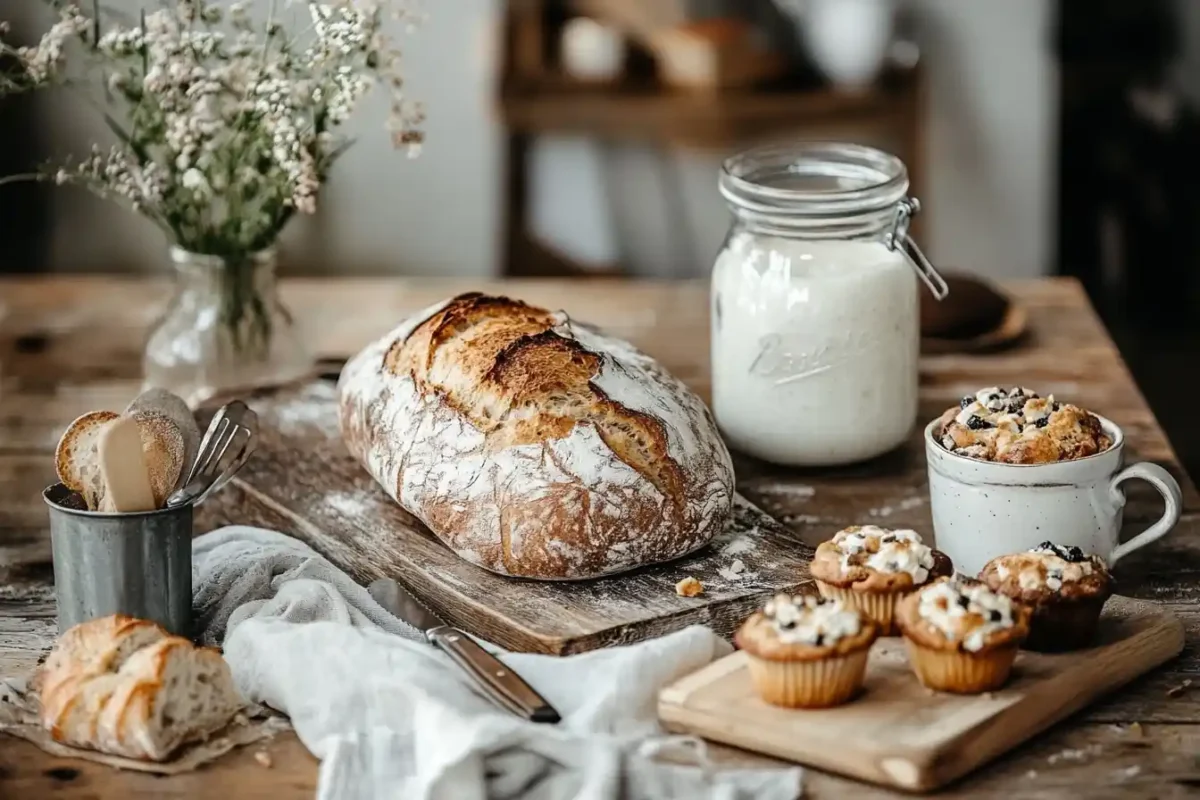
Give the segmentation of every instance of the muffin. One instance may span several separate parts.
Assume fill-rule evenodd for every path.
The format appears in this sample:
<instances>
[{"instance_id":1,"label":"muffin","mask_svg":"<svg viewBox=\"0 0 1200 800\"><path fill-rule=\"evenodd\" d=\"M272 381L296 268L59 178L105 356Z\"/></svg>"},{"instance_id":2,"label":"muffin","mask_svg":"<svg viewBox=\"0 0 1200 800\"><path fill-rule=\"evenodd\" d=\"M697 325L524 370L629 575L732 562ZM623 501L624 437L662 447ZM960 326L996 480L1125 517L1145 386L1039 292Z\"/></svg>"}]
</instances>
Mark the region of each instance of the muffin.
<instances>
[{"instance_id":1,"label":"muffin","mask_svg":"<svg viewBox=\"0 0 1200 800\"><path fill-rule=\"evenodd\" d=\"M1007 681L1020 644L1028 632L1028 610L977 580L956 576L939 579L906 597L897 610L897 622L906 642L911 666L922 684L937 691L970 694L997 689Z\"/></svg>"},{"instance_id":2,"label":"muffin","mask_svg":"<svg viewBox=\"0 0 1200 800\"><path fill-rule=\"evenodd\" d=\"M952 566L948 557L924 544L918 534L911 530L891 530L868 525L848 527L818 547L811 565L811 572L822 595L839 600L848 607L858 608L879 625L882 635L893 635L896 603L903 597L934 578L951 574Z\"/></svg>"},{"instance_id":3,"label":"muffin","mask_svg":"<svg viewBox=\"0 0 1200 800\"><path fill-rule=\"evenodd\" d=\"M809 596L779 594L744 622L735 635L736 645L748 654L749 671L756 690L763 700L776 705L794 708L821 708L839 705L847 701L861 688L870 647L878 635L878 627L860 612L832 599Z\"/></svg>"},{"instance_id":4,"label":"muffin","mask_svg":"<svg viewBox=\"0 0 1200 800\"><path fill-rule=\"evenodd\" d=\"M972 458L1010 464L1036 464L1084 458L1107 450L1113 443L1095 414L1076 406L1057 402L1053 396L1043 398L1029 389L1017 387L1007 390L997 387L989 387L962 398L958 407L947 409L935 430L935 438L946 450Z\"/></svg>"},{"instance_id":5,"label":"muffin","mask_svg":"<svg viewBox=\"0 0 1200 800\"><path fill-rule=\"evenodd\" d=\"M1030 650L1056 651L1077 649L1088 645L1094 638L1103 606L1112 593L1112 578L1102 558L1085 554L1080 548L1044 542L1027 552L1001 556L987 563L978 578L991 588L1030 608L1030 632L1023 646Z\"/></svg>"}]
</instances>

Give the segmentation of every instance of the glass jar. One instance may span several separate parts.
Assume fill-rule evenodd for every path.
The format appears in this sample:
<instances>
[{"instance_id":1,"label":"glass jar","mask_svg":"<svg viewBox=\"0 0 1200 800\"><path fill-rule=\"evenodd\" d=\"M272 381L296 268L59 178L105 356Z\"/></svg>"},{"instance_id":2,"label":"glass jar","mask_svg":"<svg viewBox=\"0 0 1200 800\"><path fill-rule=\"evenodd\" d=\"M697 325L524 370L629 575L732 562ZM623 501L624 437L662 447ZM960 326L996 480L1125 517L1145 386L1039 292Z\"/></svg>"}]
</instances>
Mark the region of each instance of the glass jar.
<instances>
[{"instance_id":1,"label":"glass jar","mask_svg":"<svg viewBox=\"0 0 1200 800\"><path fill-rule=\"evenodd\" d=\"M812 466L851 463L883 454L906 440L917 413L919 330L918 276L940 300L947 286L906 233L910 217L920 206L909 196L906 166L897 158L874 148L840 143L805 143L754 149L725 161L719 186L734 215L733 225L717 258L712 279L712 347L713 409L723 434L733 448L776 464Z\"/></svg>"},{"instance_id":2,"label":"glass jar","mask_svg":"<svg viewBox=\"0 0 1200 800\"><path fill-rule=\"evenodd\" d=\"M176 294L149 336L143 355L144 384L169 389L194 406L216 395L237 393L289 383L310 374L315 362L290 314L279 299L276 278L276 253L274 248L234 259L195 253L173 246L169 252L176 276Z\"/></svg>"}]
</instances>

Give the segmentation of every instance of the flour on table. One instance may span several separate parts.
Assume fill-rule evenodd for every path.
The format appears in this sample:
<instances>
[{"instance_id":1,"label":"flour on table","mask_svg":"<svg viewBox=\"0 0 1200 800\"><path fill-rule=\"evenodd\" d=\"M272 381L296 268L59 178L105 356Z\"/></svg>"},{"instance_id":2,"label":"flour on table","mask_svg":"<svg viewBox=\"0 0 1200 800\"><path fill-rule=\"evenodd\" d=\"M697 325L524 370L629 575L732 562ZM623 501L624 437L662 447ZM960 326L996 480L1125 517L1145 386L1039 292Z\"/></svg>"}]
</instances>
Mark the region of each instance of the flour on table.
<instances>
[{"instance_id":1,"label":"flour on table","mask_svg":"<svg viewBox=\"0 0 1200 800\"><path fill-rule=\"evenodd\" d=\"M722 547L720 551L722 555L733 556L753 552L757 550L757 543L746 534L741 534ZM753 533L757 533L756 529Z\"/></svg>"},{"instance_id":2,"label":"flour on table","mask_svg":"<svg viewBox=\"0 0 1200 800\"><path fill-rule=\"evenodd\" d=\"M748 579L756 578L758 574L747 570L745 563L739 559L735 559L728 566L719 568L718 573L721 577L727 581L740 581Z\"/></svg>"},{"instance_id":3,"label":"flour on table","mask_svg":"<svg viewBox=\"0 0 1200 800\"><path fill-rule=\"evenodd\" d=\"M889 516L896 511L905 511L914 509L924 504L924 499L918 496L913 496L900 501L896 506L887 505L876 508L869 509L867 515L873 517L885 517Z\"/></svg>"},{"instance_id":4,"label":"flour on table","mask_svg":"<svg viewBox=\"0 0 1200 800\"><path fill-rule=\"evenodd\" d=\"M380 501L379 493L375 487L369 490L347 491L335 491L326 493L323 497L324 503L339 513L348 517L360 517L371 513L378 505Z\"/></svg>"},{"instance_id":5,"label":"flour on table","mask_svg":"<svg viewBox=\"0 0 1200 800\"><path fill-rule=\"evenodd\" d=\"M761 483L748 486L747 488L756 493L786 497L790 500L801 501L811 499L815 494L815 488L809 485L784 483Z\"/></svg>"},{"instance_id":6,"label":"flour on table","mask_svg":"<svg viewBox=\"0 0 1200 800\"><path fill-rule=\"evenodd\" d=\"M340 438L340 428L337 410L337 391L335 386L328 382L315 382L308 385L287 403L274 409L273 413L274 427L285 436L298 436L310 432L314 427L327 437L336 439Z\"/></svg>"}]
</instances>

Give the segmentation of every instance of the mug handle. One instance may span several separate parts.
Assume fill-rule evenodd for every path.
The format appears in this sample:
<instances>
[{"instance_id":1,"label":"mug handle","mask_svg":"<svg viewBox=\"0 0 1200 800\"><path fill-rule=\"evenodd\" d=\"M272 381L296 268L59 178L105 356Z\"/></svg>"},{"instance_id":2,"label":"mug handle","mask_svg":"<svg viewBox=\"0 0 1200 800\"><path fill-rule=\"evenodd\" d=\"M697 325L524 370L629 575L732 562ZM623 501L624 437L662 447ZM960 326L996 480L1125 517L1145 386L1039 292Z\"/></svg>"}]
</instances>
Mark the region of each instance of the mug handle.
<instances>
[{"instance_id":1,"label":"mug handle","mask_svg":"<svg viewBox=\"0 0 1200 800\"><path fill-rule=\"evenodd\" d=\"M1134 478L1145 480L1154 486L1163 497L1165 504L1163 516L1146 530L1138 534L1128 541L1115 547L1108 558L1110 568L1118 559L1158 539L1171 530L1177 523L1181 515L1182 495L1179 484L1166 470L1155 464L1147 462L1139 462L1125 469L1112 478L1110 485L1110 491L1113 501L1120 507L1125 504L1126 498L1119 484Z\"/></svg>"}]
</instances>

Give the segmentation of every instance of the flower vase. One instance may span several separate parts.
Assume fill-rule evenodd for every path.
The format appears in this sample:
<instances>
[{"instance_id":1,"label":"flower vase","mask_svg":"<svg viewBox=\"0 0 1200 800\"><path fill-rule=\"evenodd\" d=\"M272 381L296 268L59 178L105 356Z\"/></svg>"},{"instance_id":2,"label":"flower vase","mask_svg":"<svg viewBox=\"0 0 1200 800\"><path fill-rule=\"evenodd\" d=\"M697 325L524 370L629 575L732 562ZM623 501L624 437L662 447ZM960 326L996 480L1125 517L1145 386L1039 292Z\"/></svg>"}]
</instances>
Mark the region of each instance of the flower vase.
<instances>
[{"instance_id":1,"label":"flower vase","mask_svg":"<svg viewBox=\"0 0 1200 800\"><path fill-rule=\"evenodd\" d=\"M164 314L151 331L143 356L144 384L171 390L194 407L215 396L239 393L286 384L310 375L315 362L292 316L279 300L276 276L276 252L273 248L239 257L205 255L172 246L170 254L176 280L176 291Z\"/></svg>"}]
</instances>

